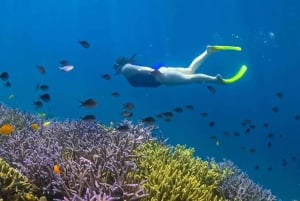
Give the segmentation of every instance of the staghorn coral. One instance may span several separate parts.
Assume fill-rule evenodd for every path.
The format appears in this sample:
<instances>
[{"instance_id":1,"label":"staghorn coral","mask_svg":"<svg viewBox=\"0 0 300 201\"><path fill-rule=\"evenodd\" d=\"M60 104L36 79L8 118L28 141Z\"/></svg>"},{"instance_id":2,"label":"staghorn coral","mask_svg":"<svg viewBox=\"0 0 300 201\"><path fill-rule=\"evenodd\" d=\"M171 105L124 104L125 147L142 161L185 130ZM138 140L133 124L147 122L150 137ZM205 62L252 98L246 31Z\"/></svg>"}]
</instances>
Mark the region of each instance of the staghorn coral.
<instances>
[{"instance_id":1,"label":"staghorn coral","mask_svg":"<svg viewBox=\"0 0 300 201\"><path fill-rule=\"evenodd\" d=\"M192 149L187 149L183 146L177 146L174 148L155 143L147 143L136 150L136 153L140 154L144 157L137 158L138 171L134 174L134 178L138 181L144 180L148 181L144 185L145 189L151 195L142 200L159 201L175 201L179 200L192 201L202 201L225 200L220 196L218 196L218 186L227 175L228 174L227 170L221 171L215 162L211 161L212 162L203 161L199 158L193 158L194 150Z\"/></svg>"},{"instance_id":2,"label":"staghorn coral","mask_svg":"<svg viewBox=\"0 0 300 201\"><path fill-rule=\"evenodd\" d=\"M272 194L270 190L266 190L257 184L254 183L248 176L245 172L243 172L239 169L230 161L227 160L219 164L221 168L222 169L226 168L230 168L233 173L233 174L229 175L221 184L219 187L220 191L224 197L230 201L274 201L278 199L273 195Z\"/></svg>"},{"instance_id":3,"label":"staghorn coral","mask_svg":"<svg viewBox=\"0 0 300 201\"><path fill-rule=\"evenodd\" d=\"M4 160L0 158L0 199L14 201L35 201L39 200L33 195L33 186L29 183L28 179L21 174L21 173L14 169L9 166Z\"/></svg>"}]
</instances>

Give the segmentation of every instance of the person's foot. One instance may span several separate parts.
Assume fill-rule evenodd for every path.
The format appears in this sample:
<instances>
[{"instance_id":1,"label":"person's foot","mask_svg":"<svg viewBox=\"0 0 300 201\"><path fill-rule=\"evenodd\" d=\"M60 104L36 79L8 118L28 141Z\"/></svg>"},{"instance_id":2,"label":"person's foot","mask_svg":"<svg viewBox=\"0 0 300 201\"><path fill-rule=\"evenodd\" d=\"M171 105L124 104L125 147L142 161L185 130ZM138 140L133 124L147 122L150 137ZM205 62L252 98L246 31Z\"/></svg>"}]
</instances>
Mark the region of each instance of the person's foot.
<instances>
[{"instance_id":1,"label":"person's foot","mask_svg":"<svg viewBox=\"0 0 300 201\"><path fill-rule=\"evenodd\" d=\"M217 73L216 78L219 82L221 84L225 84L223 77L219 74L218 75Z\"/></svg>"}]
</instances>

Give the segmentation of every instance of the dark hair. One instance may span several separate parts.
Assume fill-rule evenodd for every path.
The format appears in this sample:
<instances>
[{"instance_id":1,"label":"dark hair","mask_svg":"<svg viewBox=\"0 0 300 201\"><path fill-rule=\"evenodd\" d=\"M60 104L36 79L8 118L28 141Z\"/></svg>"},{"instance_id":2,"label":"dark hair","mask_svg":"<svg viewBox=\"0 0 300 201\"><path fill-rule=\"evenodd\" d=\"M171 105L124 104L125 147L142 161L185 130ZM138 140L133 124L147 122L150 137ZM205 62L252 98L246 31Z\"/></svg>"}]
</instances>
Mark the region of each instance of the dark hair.
<instances>
[{"instance_id":1,"label":"dark hair","mask_svg":"<svg viewBox=\"0 0 300 201\"><path fill-rule=\"evenodd\" d=\"M133 63L134 61L135 56L136 58L136 54L133 54L130 58L122 57L117 58L114 65L114 69L116 70L116 74L119 74L120 73L123 66L129 63Z\"/></svg>"}]
</instances>

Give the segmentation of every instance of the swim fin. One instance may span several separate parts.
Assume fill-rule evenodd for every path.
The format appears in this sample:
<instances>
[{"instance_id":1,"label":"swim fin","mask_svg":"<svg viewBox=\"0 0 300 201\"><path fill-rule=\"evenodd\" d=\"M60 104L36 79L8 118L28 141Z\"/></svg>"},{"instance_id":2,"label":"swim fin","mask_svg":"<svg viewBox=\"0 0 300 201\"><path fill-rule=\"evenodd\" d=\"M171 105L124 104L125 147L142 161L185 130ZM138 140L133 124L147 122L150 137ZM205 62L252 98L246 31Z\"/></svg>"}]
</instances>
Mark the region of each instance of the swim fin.
<instances>
[{"instance_id":1,"label":"swim fin","mask_svg":"<svg viewBox=\"0 0 300 201\"><path fill-rule=\"evenodd\" d=\"M214 45L216 46L211 46L212 49L216 51L240 51L242 50L241 47L235 46L224 46Z\"/></svg>"},{"instance_id":2,"label":"swim fin","mask_svg":"<svg viewBox=\"0 0 300 201\"><path fill-rule=\"evenodd\" d=\"M247 66L245 65L243 65L239 70L233 77L226 79L222 79L223 84L231 84L236 82L242 78L245 74L247 70Z\"/></svg>"}]
</instances>

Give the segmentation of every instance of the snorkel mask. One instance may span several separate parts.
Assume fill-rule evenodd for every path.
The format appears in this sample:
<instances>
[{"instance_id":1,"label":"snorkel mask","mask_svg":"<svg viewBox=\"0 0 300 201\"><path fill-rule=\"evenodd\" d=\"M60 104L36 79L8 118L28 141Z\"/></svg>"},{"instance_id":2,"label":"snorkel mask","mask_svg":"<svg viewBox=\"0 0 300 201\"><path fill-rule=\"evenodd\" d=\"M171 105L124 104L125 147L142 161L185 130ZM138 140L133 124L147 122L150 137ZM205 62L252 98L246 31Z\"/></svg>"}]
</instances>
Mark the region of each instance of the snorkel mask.
<instances>
[{"instance_id":1,"label":"snorkel mask","mask_svg":"<svg viewBox=\"0 0 300 201\"><path fill-rule=\"evenodd\" d=\"M133 63L134 62L134 58L135 58L137 54L133 54L129 59L125 57L121 57L117 58L114 65L114 69L116 70L116 74L119 74L120 73L122 68L123 68L123 66L129 63Z\"/></svg>"}]
</instances>

